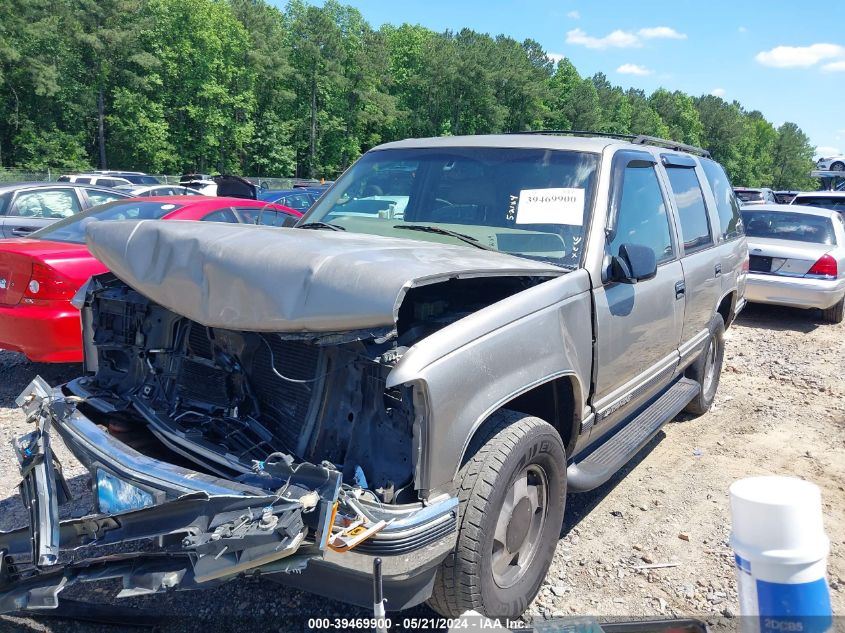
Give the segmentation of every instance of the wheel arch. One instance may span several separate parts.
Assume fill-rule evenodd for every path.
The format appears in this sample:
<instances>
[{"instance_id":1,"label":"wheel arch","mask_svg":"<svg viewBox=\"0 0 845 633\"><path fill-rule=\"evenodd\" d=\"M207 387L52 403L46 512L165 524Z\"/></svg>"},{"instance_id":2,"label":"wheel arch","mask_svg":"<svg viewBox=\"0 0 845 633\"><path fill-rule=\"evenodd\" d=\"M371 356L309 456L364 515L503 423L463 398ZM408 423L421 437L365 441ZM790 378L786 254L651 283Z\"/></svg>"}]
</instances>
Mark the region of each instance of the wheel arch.
<instances>
[{"instance_id":1,"label":"wheel arch","mask_svg":"<svg viewBox=\"0 0 845 633\"><path fill-rule=\"evenodd\" d=\"M736 298L737 294L736 290L732 290L722 297L718 305L716 310L722 317L726 330L734 320L734 311L736 303Z\"/></svg>"},{"instance_id":2,"label":"wheel arch","mask_svg":"<svg viewBox=\"0 0 845 633\"><path fill-rule=\"evenodd\" d=\"M581 429L583 405L583 393L577 377L574 373L567 373L550 378L532 386L521 392L513 395L487 412L477 421L470 434L462 451L458 469L469 459L478 444L476 439L485 435L485 430L496 412L503 410L510 410L539 418L549 423L560 435L568 456L573 452Z\"/></svg>"}]
</instances>

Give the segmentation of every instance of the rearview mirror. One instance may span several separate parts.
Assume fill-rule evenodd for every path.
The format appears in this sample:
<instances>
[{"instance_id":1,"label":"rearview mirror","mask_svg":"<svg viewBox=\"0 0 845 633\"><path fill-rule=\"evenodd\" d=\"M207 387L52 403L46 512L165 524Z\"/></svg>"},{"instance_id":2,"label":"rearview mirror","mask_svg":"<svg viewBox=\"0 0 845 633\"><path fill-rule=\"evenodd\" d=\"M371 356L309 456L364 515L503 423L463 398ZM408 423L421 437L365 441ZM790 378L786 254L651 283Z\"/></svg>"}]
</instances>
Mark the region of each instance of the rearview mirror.
<instances>
[{"instance_id":1,"label":"rearview mirror","mask_svg":"<svg viewBox=\"0 0 845 633\"><path fill-rule=\"evenodd\" d=\"M611 273L613 281L625 283L634 283L652 278L656 275L657 267L656 257L652 248L638 244L624 243L619 248L619 255L611 258Z\"/></svg>"}]
</instances>

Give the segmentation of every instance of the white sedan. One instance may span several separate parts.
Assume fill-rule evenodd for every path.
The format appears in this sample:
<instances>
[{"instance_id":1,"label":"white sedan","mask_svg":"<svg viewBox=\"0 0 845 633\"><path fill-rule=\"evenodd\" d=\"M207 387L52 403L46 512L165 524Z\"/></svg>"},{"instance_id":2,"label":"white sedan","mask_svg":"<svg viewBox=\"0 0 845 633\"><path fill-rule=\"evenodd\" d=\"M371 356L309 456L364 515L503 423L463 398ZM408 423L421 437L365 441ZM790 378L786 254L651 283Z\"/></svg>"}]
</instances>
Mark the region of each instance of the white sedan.
<instances>
[{"instance_id":1,"label":"white sedan","mask_svg":"<svg viewBox=\"0 0 845 633\"><path fill-rule=\"evenodd\" d=\"M845 221L840 213L832 210L791 205L760 205L741 209L747 237L749 253L749 273L747 278L746 297L749 302L781 305L800 308L816 308L822 310L823 319L833 323L842 323L845 304Z\"/></svg>"},{"instance_id":2,"label":"white sedan","mask_svg":"<svg viewBox=\"0 0 845 633\"><path fill-rule=\"evenodd\" d=\"M817 161L816 167L818 170L845 171L845 155L841 154L829 157L821 158Z\"/></svg>"}]
</instances>

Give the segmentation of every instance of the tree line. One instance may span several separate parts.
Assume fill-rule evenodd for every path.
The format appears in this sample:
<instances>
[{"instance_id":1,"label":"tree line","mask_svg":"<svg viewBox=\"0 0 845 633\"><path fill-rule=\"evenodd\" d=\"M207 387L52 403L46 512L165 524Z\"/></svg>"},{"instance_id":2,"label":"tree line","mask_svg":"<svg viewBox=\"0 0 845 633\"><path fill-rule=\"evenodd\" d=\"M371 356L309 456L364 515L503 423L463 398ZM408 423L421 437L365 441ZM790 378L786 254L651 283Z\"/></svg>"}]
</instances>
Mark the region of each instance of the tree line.
<instances>
[{"instance_id":1,"label":"tree line","mask_svg":"<svg viewBox=\"0 0 845 633\"><path fill-rule=\"evenodd\" d=\"M813 148L797 124L787 122L777 128L760 113L713 95L694 96L661 88L652 93L614 86L603 73L583 78L567 58L556 63L537 41L483 34L468 29L439 33L418 25L371 27L357 9L329 0L321 8L293 0L282 10L261 0L0 0L0 166L33 170L115 168L167 173L215 171L265 176L335 177L374 144L408 137L494 133L549 128L653 135L705 147L725 166L735 185L810 188Z\"/></svg>"}]
</instances>

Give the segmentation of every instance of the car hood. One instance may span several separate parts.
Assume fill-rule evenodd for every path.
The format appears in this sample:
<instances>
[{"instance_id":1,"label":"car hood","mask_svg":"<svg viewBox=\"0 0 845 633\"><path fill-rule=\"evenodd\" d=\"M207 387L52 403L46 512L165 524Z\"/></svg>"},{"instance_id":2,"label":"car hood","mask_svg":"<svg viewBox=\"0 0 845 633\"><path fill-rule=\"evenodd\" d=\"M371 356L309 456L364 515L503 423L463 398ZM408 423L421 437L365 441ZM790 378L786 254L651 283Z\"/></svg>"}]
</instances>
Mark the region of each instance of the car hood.
<instances>
[{"instance_id":1,"label":"car hood","mask_svg":"<svg viewBox=\"0 0 845 633\"><path fill-rule=\"evenodd\" d=\"M501 253L461 246L356 233L173 221L93 222L87 229L88 249L121 280L156 303L206 326L239 330L302 333L328 333L367 332L363 336L384 336L394 333L399 307L408 289L460 277L536 276L555 277L567 272L561 268Z\"/></svg>"}]
</instances>

